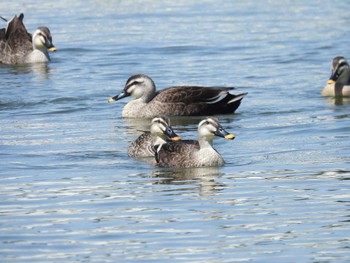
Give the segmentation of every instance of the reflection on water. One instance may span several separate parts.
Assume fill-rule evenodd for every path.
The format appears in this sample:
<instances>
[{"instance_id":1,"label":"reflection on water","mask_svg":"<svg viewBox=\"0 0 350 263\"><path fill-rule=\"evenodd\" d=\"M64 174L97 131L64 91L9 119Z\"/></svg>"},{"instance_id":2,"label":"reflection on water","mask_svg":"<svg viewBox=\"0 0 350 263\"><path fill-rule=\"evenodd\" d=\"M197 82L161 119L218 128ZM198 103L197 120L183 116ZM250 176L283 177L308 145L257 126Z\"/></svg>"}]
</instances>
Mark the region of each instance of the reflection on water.
<instances>
[{"instance_id":1,"label":"reflection on water","mask_svg":"<svg viewBox=\"0 0 350 263\"><path fill-rule=\"evenodd\" d=\"M36 76L37 78L41 80L48 79L48 75L52 70L52 69L48 63L34 63L36 64L31 64L30 67L32 71Z\"/></svg>"},{"instance_id":2,"label":"reflection on water","mask_svg":"<svg viewBox=\"0 0 350 263\"><path fill-rule=\"evenodd\" d=\"M187 185L198 185L197 189L200 195L203 196L212 195L223 189L225 185L222 183L217 182L217 179L224 175L220 172L218 167L208 167L206 168L198 168L176 169L157 169L152 172L152 177L158 179L153 183L162 184Z\"/></svg>"},{"instance_id":3,"label":"reflection on water","mask_svg":"<svg viewBox=\"0 0 350 263\"><path fill-rule=\"evenodd\" d=\"M331 97L326 99L326 103L330 105L341 106L350 104L350 98L346 97Z\"/></svg>"},{"instance_id":4,"label":"reflection on water","mask_svg":"<svg viewBox=\"0 0 350 263\"><path fill-rule=\"evenodd\" d=\"M33 63L33 64L13 65L2 65L3 68L7 68L9 70L8 73L13 74L32 74L32 73L39 79L43 80L48 79L48 75L52 69L48 63Z\"/></svg>"}]
</instances>

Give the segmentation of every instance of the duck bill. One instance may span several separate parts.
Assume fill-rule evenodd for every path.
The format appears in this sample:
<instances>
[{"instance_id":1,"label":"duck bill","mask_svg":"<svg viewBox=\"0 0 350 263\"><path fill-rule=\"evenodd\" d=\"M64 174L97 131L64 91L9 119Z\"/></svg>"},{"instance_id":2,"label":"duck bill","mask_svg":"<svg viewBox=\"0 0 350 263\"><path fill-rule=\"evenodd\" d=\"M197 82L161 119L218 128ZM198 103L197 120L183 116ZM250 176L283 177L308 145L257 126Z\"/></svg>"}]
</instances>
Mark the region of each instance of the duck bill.
<instances>
[{"instance_id":1,"label":"duck bill","mask_svg":"<svg viewBox=\"0 0 350 263\"><path fill-rule=\"evenodd\" d=\"M120 94L108 99L108 102L111 103L121 99L125 97L127 97L131 95L125 91L122 91Z\"/></svg>"},{"instance_id":2,"label":"duck bill","mask_svg":"<svg viewBox=\"0 0 350 263\"><path fill-rule=\"evenodd\" d=\"M233 134L229 133L220 126L219 128L218 126L218 128L214 134L217 136L230 140L232 140L236 137Z\"/></svg>"},{"instance_id":3,"label":"duck bill","mask_svg":"<svg viewBox=\"0 0 350 263\"><path fill-rule=\"evenodd\" d=\"M56 52L57 50L57 49L52 43L50 40L47 40L45 43L46 48L51 52Z\"/></svg>"},{"instance_id":4,"label":"duck bill","mask_svg":"<svg viewBox=\"0 0 350 263\"><path fill-rule=\"evenodd\" d=\"M53 46L53 47L48 48L49 51L52 52L56 52L58 49L57 48Z\"/></svg>"},{"instance_id":5,"label":"duck bill","mask_svg":"<svg viewBox=\"0 0 350 263\"><path fill-rule=\"evenodd\" d=\"M169 128L163 133L170 139L168 140L176 141L181 140L181 137L176 134L171 127L167 127Z\"/></svg>"},{"instance_id":6,"label":"duck bill","mask_svg":"<svg viewBox=\"0 0 350 263\"><path fill-rule=\"evenodd\" d=\"M232 134L228 134L223 137L226 139L231 140L235 139L235 136Z\"/></svg>"},{"instance_id":7,"label":"duck bill","mask_svg":"<svg viewBox=\"0 0 350 263\"><path fill-rule=\"evenodd\" d=\"M336 82L339 76L338 77L337 70L333 70L331 76L330 75L328 82L327 80L327 84L332 84Z\"/></svg>"}]
</instances>

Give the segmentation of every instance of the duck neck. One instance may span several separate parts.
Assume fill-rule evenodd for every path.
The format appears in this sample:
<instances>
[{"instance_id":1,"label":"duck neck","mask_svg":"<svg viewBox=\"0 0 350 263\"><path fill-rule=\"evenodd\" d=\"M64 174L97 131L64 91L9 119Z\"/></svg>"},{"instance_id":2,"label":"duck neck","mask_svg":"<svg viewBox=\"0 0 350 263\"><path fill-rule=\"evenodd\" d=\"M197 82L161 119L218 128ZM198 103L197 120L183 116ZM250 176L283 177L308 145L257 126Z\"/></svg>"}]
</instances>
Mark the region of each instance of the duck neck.
<instances>
[{"instance_id":1,"label":"duck neck","mask_svg":"<svg viewBox=\"0 0 350 263\"><path fill-rule=\"evenodd\" d=\"M161 145L167 142L161 137L153 135L154 139L153 137L153 145Z\"/></svg>"},{"instance_id":2,"label":"duck neck","mask_svg":"<svg viewBox=\"0 0 350 263\"><path fill-rule=\"evenodd\" d=\"M148 103L154 98L155 94L155 88L153 85L153 88L148 91L150 92L145 92L143 96L139 99L143 99L141 100L145 103Z\"/></svg>"},{"instance_id":3,"label":"duck neck","mask_svg":"<svg viewBox=\"0 0 350 263\"><path fill-rule=\"evenodd\" d=\"M41 53L48 59L46 60L50 60L47 48L46 47L43 43L42 44L35 33L32 38L33 48L33 53L34 51L37 55Z\"/></svg>"},{"instance_id":4,"label":"duck neck","mask_svg":"<svg viewBox=\"0 0 350 263\"><path fill-rule=\"evenodd\" d=\"M334 95L337 97L339 97L343 95L343 88L345 84L346 86L349 81L350 77L350 70L348 66L347 67L343 69L341 74L339 76L334 85Z\"/></svg>"},{"instance_id":5,"label":"duck neck","mask_svg":"<svg viewBox=\"0 0 350 263\"><path fill-rule=\"evenodd\" d=\"M200 149L213 148L213 138L201 137L200 136L198 141L200 146Z\"/></svg>"},{"instance_id":6,"label":"duck neck","mask_svg":"<svg viewBox=\"0 0 350 263\"><path fill-rule=\"evenodd\" d=\"M334 93L335 97L339 97L343 95L343 92L342 92L344 85L345 84L341 83L336 82L334 86Z\"/></svg>"}]
</instances>

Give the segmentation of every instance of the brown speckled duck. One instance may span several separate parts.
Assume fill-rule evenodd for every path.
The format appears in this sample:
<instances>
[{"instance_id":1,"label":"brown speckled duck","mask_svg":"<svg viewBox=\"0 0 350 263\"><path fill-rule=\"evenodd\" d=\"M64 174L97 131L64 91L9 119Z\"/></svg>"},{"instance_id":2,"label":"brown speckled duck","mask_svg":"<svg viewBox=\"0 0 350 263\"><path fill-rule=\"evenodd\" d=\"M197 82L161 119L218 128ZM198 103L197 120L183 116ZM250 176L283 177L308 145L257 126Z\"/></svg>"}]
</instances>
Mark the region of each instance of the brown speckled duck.
<instances>
[{"instance_id":1,"label":"brown speckled duck","mask_svg":"<svg viewBox=\"0 0 350 263\"><path fill-rule=\"evenodd\" d=\"M183 140L175 142L168 142L159 146L154 147L156 161L158 166L163 167L185 168L194 167L208 167L221 166L224 164L224 160L220 154L212 147L213 140L215 136L221 137L232 140L236 137L232 134L228 133L219 123L217 119L212 117L208 117L200 122L198 126L198 141L194 140Z\"/></svg>"},{"instance_id":2,"label":"brown speckled duck","mask_svg":"<svg viewBox=\"0 0 350 263\"><path fill-rule=\"evenodd\" d=\"M32 35L28 33L23 23L24 14L20 14L19 17L15 16L7 23L7 27L0 30L0 64L18 64L29 63L46 62L50 61L50 57L47 51L57 51L56 47L52 43L52 39L50 31L47 27L38 27L34 34Z\"/></svg>"},{"instance_id":3,"label":"brown speckled duck","mask_svg":"<svg viewBox=\"0 0 350 263\"><path fill-rule=\"evenodd\" d=\"M146 75L142 74L132 76L128 79L122 92L118 95L108 100L110 103L131 95L135 99L126 104L122 112L122 117L137 118L150 118L158 115L175 116L201 116L233 113L239 106L243 97L248 93L243 93L238 95L234 95L228 92L233 88L229 87L222 88L216 87L184 86L175 86L156 92L156 86L152 79Z\"/></svg>"},{"instance_id":4,"label":"brown speckled duck","mask_svg":"<svg viewBox=\"0 0 350 263\"><path fill-rule=\"evenodd\" d=\"M169 118L163 116L159 116L152 119L150 130L141 134L138 138L129 145L128 150L128 155L132 157L154 157L154 152L152 148L155 145L160 145L164 143L168 140L180 140L180 137L175 133L170 125L170 121Z\"/></svg>"}]
</instances>

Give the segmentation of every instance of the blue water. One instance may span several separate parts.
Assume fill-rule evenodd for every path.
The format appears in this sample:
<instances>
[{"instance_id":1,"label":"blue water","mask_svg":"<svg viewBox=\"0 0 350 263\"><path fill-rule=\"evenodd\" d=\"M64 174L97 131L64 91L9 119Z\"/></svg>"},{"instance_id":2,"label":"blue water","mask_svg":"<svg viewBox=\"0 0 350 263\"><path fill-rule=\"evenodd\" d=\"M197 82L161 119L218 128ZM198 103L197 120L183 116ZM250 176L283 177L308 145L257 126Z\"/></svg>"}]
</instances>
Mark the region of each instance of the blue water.
<instances>
[{"instance_id":1,"label":"blue water","mask_svg":"<svg viewBox=\"0 0 350 263\"><path fill-rule=\"evenodd\" d=\"M349 262L350 170L350 108L348 100L337 101L318 96L330 73L330 62L334 56L341 55L350 58L349 48L349 3L345 1L149 1L40 1L0 2L1 16L10 17L23 11L27 28L31 33L38 26L45 25L50 28L58 53L51 53L52 62L47 65L0 66L0 250L1 262L336 262ZM121 118L121 111L128 99L112 104L107 104L107 99L121 91L128 77L138 72L152 77L159 89L174 85L236 86L234 93L249 93L234 115L218 116L223 127L237 136L234 141L218 139L213 143L227 163L223 167L206 169L164 169L127 157L127 146L143 130L148 129L150 120L130 120ZM173 128L185 139L196 138L196 128L200 118L172 118Z\"/></svg>"}]
</instances>

